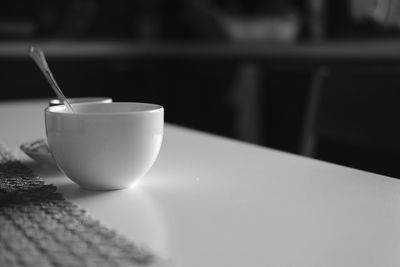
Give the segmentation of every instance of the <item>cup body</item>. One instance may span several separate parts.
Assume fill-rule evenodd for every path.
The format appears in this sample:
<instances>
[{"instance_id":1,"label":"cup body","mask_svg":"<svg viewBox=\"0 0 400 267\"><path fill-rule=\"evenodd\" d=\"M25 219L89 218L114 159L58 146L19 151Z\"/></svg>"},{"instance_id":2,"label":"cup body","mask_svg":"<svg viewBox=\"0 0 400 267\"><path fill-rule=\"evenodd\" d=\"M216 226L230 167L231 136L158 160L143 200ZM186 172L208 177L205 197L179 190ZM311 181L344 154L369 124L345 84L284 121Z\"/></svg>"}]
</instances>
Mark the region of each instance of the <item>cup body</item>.
<instances>
[{"instance_id":1,"label":"cup body","mask_svg":"<svg viewBox=\"0 0 400 267\"><path fill-rule=\"evenodd\" d=\"M72 104L75 113L68 112L64 105L48 107L45 111L45 119L47 139L50 150L58 166L70 179L86 189L99 190L109 190L126 188L147 173L157 158L163 138L164 116L164 109L160 105L141 103L115 103L86 103Z\"/></svg>"}]
</instances>

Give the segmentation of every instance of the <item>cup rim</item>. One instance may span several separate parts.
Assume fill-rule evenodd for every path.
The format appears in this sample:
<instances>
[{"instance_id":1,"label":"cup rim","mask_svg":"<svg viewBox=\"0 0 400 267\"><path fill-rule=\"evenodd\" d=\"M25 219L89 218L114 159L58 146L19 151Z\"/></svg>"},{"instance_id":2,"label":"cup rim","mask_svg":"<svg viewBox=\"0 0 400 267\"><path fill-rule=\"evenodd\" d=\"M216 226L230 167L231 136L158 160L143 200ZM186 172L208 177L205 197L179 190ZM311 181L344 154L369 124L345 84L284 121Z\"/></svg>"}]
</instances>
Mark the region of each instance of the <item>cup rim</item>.
<instances>
[{"instance_id":1,"label":"cup rim","mask_svg":"<svg viewBox=\"0 0 400 267\"><path fill-rule=\"evenodd\" d=\"M109 103L71 103L71 107L86 105L84 106L93 105L144 105L150 107L149 109L136 111L106 112L76 113L66 112L65 113L66 109L65 105L49 106L45 108L45 114L56 114L64 116L107 116L128 115L146 113L152 113L164 110L163 106L158 104L141 102L111 102Z\"/></svg>"},{"instance_id":2,"label":"cup rim","mask_svg":"<svg viewBox=\"0 0 400 267\"><path fill-rule=\"evenodd\" d=\"M94 96L93 97L89 96L90 97L75 97L69 98L67 99L71 102L69 103L87 103L94 102L98 103L99 102L103 102L107 103L112 102L112 98L108 97ZM57 98L53 98L49 100L49 104L52 104L57 103L57 105L62 105L62 102Z\"/></svg>"}]
</instances>

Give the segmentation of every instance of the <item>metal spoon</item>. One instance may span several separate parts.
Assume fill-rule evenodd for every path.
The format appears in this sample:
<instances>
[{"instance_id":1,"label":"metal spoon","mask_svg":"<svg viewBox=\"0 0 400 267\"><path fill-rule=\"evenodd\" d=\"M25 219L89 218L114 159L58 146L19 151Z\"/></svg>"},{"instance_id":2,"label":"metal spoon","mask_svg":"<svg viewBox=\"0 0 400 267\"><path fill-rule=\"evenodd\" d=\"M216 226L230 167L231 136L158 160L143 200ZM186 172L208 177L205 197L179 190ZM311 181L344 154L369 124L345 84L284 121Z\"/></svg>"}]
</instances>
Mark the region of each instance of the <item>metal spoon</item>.
<instances>
[{"instance_id":1,"label":"metal spoon","mask_svg":"<svg viewBox=\"0 0 400 267\"><path fill-rule=\"evenodd\" d=\"M30 47L29 52L30 57L33 59L44 75L49 83L56 94L59 100L62 101L70 112L74 112L72 107L68 101L69 100L65 97L57 83L49 68L43 52L40 48L34 47Z\"/></svg>"}]
</instances>

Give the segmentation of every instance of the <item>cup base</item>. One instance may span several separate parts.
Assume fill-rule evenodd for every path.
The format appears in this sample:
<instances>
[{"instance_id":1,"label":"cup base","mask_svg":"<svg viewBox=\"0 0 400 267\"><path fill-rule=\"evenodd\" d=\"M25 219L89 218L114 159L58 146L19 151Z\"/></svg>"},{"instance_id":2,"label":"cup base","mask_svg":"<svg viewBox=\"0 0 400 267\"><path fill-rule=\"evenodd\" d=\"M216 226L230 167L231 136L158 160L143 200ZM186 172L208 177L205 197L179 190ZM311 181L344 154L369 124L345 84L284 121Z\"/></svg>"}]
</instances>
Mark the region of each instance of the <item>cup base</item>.
<instances>
[{"instance_id":1,"label":"cup base","mask_svg":"<svg viewBox=\"0 0 400 267\"><path fill-rule=\"evenodd\" d=\"M111 191L127 189L131 187L132 185L125 186L119 187L104 187L90 186L82 185L78 184L80 188L85 190L92 191Z\"/></svg>"}]
</instances>

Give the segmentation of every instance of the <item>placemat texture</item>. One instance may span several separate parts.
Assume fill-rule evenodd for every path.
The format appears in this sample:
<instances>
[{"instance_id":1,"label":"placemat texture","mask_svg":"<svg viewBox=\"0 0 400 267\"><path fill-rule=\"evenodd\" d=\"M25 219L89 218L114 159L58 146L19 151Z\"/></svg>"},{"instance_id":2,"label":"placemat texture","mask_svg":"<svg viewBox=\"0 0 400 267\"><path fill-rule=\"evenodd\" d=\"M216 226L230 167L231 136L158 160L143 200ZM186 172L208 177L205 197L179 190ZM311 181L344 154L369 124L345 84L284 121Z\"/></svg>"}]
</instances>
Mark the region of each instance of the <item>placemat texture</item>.
<instances>
[{"instance_id":1,"label":"placemat texture","mask_svg":"<svg viewBox=\"0 0 400 267\"><path fill-rule=\"evenodd\" d=\"M61 194L57 193L54 185L45 184L43 180L37 176L27 167L10 154L4 147L0 145L0 266L38 266L42 267L55 266L154 266L156 260L154 256L145 249L139 247L123 238L88 215L74 204L65 200Z\"/></svg>"}]
</instances>

